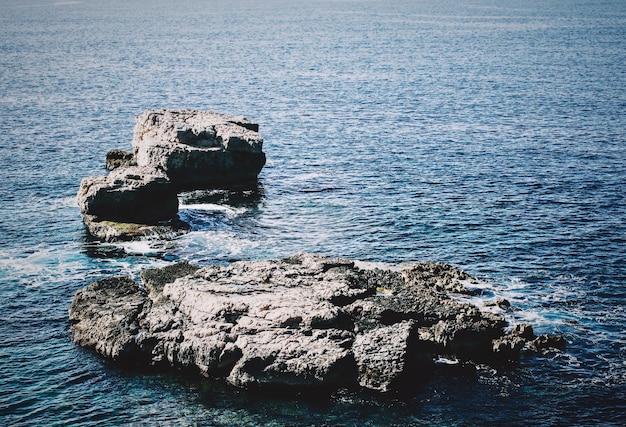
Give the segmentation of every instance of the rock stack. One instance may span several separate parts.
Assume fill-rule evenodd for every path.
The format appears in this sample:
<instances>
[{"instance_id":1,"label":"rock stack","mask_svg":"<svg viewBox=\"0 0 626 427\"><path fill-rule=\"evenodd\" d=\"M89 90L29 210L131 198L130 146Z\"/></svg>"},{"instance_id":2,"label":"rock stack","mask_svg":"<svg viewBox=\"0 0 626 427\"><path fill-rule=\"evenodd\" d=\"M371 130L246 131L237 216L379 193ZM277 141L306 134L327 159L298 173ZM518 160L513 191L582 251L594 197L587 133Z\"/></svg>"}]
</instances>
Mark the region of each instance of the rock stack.
<instances>
[{"instance_id":1,"label":"rock stack","mask_svg":"<svg viewBox=\"0 0 626 427\"><path fill-rule=\"evenodd\" d=\"M189 189L201 189L219 185L247 182L255 180L265 163L265 155L262 150L263 140L258 133L258 125L242 117L232 117L217 113L192 110L148 110L136 118L132 144L133 152L114 150L107 154L106 167L111 171L107 176L91 177L82 180L77 199L86 225L92 235L105 241L126 240L150 234L176 233L184 230L186 225L178 220L178 191Z\"/></svg>"}]
</instances>

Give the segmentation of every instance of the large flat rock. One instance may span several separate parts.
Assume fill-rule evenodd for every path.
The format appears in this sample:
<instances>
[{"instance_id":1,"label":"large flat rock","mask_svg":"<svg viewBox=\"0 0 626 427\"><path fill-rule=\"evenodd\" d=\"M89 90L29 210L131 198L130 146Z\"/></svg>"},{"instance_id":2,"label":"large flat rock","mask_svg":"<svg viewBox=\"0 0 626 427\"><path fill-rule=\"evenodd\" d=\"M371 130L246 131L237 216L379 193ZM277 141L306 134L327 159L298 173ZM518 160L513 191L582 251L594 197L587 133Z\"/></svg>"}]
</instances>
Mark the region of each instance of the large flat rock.
<instances>
[{"instance_id":1,"label":"large flat rock","mask_svg":"<svg viewBox=\"0 0 626 427\"><path fill-rule=\"evenodd\" d=\"M117 361L194 369L209 377L222 378L234 386L249 389L260 388L299 389L356 385L381 392L396 390L409 381L425 376L437 355L451 354L460 359L490 359L508 344L496 344L507 337L503 330L506 323L501 316L482 312L476 307L452 299L450 292L468 292L463 285L474 280L453 266L437 263L416 264L401 271L358 268L353 261L299 253L283 260L236 262L226 267L213 265L202 268L185 264L143 271L141 285L127 278L108 279L96 282L77 292L69 310L75 341ZM510 351L506 351L506 356L516 356Z\"/></svg>"}]
</instances>

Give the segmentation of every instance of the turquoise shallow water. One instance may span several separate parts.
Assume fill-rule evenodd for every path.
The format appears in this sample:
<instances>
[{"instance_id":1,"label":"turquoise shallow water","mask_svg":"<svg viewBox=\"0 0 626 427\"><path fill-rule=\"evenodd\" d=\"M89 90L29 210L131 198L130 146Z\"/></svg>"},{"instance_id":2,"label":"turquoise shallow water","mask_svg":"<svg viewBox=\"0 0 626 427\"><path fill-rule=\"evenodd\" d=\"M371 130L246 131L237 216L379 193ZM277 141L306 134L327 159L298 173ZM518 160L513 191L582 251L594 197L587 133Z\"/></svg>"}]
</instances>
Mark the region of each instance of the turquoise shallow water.
<instances>
[{"instance_id":1,"label":"turquoise shallow water","mask_svg":"<svg viewBox=\"0 0 626 427\"><path fill-rule=\"evenodd\" d=\"M626 5L620 1L387 1L143 1L4 1L0 16L0 390L0 422L4 425L448 425L622 425L626 423L626 317L624 313L626 268ZM285 397L256 396L185 375L124 370L71 343L66 312L74 292L94 280L182 260L204 263L281 257L301 250L374 262L446 261L483 280L484 297L506 296L516 308L510 322L531 321L538 332L563 334L570 342L566 353L525 360L511 369L441 367L418 381L408 395L380 397L344 390L331 396ZM217 191L199 200L184 194L180 216L191 223L193 232L172 241L154 241L115 246L98 244L87 237L74 199L81 178L103 173L104 154L112 148L129 149L135 117L147 108L204 108L258 120L268 160L256 187L236 192Z\"/></svg>"}]
</instances>

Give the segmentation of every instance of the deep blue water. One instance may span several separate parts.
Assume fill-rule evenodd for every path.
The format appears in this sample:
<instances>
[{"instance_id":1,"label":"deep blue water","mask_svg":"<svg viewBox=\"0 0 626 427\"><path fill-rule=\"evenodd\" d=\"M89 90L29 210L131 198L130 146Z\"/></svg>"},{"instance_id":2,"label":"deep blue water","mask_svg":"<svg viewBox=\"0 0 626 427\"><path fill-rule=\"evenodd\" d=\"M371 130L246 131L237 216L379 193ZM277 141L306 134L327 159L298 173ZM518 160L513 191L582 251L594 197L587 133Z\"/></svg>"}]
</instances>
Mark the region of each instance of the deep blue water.
<instances>
[{"instance_id":1,"label":"deep blue water","mask_svg":"<svg viewBox=\"0 0 626 427\"><path fill-rule=\"evenodd\" d=\"M5 425L394 425L625 425L626 419L626 3L621 0L295 1L281 0L87 1L1 0L0 25L0 424ZM532 321L537 332L563 334L569 341L567 352L522 360L519 366L505 369L444 367L419 380L408 395L382 397L346 390L333 395L297 398L258 396L185 375L123 370L72 344L66 312L75 291L94 280L182 260L203 263L282 257L302 250L375 262L446 261L483 280L487 300L504 295L516 308L510 322ZM180 216L191 223L194 231L178 239L111 246L89 240L74 200L81 178L103 173L104 153L114 148L129 149L135 117L147 108L201 108L247 117L260 123L268 161L255 188L237 192L218 191L197 201L185 195Z\"/></svg>"}]
</instances>

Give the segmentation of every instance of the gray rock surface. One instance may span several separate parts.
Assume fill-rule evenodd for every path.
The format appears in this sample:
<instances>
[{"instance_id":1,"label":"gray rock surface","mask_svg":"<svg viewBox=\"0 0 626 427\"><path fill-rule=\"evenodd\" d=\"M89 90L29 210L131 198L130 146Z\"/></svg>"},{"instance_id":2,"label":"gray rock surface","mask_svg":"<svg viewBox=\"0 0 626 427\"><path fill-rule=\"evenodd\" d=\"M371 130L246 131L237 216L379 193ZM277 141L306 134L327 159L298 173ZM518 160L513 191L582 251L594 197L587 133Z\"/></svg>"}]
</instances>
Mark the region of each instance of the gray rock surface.
<instances>
[{"instance_id":1,"label":"gray rock surface","mask_svg":"<svg viewBox=\"0 0 626 427\"><path fill-rule=\"evenodd\" d=\"M419 368L428 370L430 354L419 351L416 321L410 320L387 326L382 326L357 335L352 348L354 356L358 369L358 382L363 387L383 392L387 392L399 388L404 384L413 381L415 376L420 376Z\"/></svg>"},{"instance_id":2,"label":"gray rock surface","mask_svg":"<svg viewBox=\"0 0 626 427\"><path fill-rule=\"evenodd\" d=\"M170 178L175 185L185 188L200 188L216 184L243 182L255 180L265 163L265 155L262 150L263 140L258 133L258 125L242 117L234 117L212 112L192 110L148 110L137 117L132 144L136 162L140 166L161 170Z\"/></svg>"},{"instance_id":3,"label":"gray rock surface","mask_svg":"<svg viewBox=\"0 0 626 427\"><path fill-rule=\"evenodd\" d=\"M139 330L138 318L144 309L146 304L150 304L145 292L138 284L129 278L110 278L93 283L90 287L80 290L75 294L70 311L70 320L73 324L73 331L74 341L83 346L92 347L101 354L114 360L123 360L137 357L136 335ZM106 307L107 315L103 315L102 307Z\"/></svg>"},{"instance_id":4,"label":"gray rock surface","mask_svg":"<svg viewBox=\"0 0 626 427\"><path fill-rule=\"evenodd\" d=\"M450 292L467 292L463 285L474 280L458 269L444 264L430 263L417 264L400 271L358 268L353 261L299 253L284 260L237 262L226 267L216 266L199 267L183 264L141 272L143 286L125 277L98 281L77 292L69 310L74 339L77 343L118 361L195 369L209 377L222 378L234 386L249 389L262 388L297 389L356 385L382 392L396 390L408 381L419 379L439 354L452 354L463 360L494 357L494 340L504 338L505 319L493 314L481 313L475 306L453 300Z\"/></svg>"}]
</instances>

